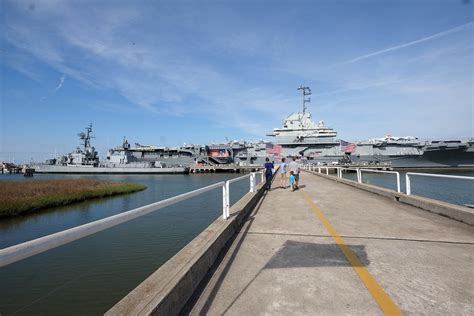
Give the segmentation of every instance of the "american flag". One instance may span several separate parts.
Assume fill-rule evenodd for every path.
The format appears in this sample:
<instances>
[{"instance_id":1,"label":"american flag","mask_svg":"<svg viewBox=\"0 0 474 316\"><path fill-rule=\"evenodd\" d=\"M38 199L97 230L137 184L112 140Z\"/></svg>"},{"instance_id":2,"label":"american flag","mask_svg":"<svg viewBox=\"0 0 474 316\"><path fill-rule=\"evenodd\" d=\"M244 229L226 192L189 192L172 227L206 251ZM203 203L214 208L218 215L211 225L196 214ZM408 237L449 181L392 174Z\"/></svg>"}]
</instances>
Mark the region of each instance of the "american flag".
<instances>
[{"instance_id":1,"label":"american flag","mask_svg":"<svg viewBox=\"0 0 474 316\"><path fill-rule=\"evenodd\" d=\"M270 155L274 155L278 156L280 155L282 150L282 146L280 145L266 144L266 153Z\"/></svg>"},{"instance_id":2,"label":"american flag","mask_svg":"<svg viewBox=\"0 0 474 316\"><path fill-rule=\"evenodd\" d=\"M229 157L229 154L227 150L223 149L212 149L208 151L208 155L212 157Z\"/></svg>"},{"instance_id":3,"label":"american flag","mask_svg":"<svg viewBox=\"0 0 474 316\"><path fill-rule=\"evenodd\" d=\"M340 149L342 152L349 153L354 153L357 146L356 145L356 144L348 142L341 140L340 143Z\"/></svg>"}]
</instances>

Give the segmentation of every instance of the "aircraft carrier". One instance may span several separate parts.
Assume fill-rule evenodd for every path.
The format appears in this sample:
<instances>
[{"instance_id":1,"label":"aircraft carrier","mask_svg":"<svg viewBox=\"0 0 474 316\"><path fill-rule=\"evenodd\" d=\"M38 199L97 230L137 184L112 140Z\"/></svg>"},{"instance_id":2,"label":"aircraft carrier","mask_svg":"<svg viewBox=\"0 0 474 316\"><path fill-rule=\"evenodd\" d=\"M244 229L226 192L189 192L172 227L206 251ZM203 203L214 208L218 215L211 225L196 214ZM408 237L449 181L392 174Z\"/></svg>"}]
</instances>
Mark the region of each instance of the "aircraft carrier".
<instances>
[{"instance_id":1,"label":"aircraft carrier","mask_svg":"<svg viewBox=\"0 0 474 316\"><path fill-rule=\"evenodd\" d=\"M278 149L273 151L274 158L294 156L302 158L306 161L321 164L333 164L342 163L387 165L400 168L457 167L474 167L474 139L458 139L422 141L415 137L394 137L389 135L383 138L369 140L362 142L352 143L337 139L337 132L322 121L314 123L310 112L307 111L307 105L310 101L311 88L301 86L297 89L302 91L303 101L303 107L302 112L296 112L289 115L284 121L282 127L274 129L272 133L266 136L274 138L273 147Z\"/></svg>"}]
</instances>

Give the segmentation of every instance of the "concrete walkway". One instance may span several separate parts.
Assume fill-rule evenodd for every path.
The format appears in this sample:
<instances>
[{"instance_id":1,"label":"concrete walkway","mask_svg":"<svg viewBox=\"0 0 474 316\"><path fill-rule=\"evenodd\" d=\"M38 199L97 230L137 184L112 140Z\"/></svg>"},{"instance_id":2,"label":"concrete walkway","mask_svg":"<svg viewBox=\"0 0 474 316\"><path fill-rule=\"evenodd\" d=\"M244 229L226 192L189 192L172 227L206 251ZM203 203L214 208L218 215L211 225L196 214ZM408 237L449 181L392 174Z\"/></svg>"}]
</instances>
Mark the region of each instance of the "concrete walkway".
<instances>
[{"instance_id":1,"label":"concrete walkway","mask_svg":"<svg viewBox=\"0 0 474 316\"><path fill-rule=\"evenodd\" d=\"M458 222L317 176L303 173L301 181L302 189L292 193L290 189L276 188L277 181L243 227L238 236L198 297L190 313L194 315L338 315L344 314L363 315L383 315L383 310L390 315L395 313L434 315L474 315L474 230L471 226Z\"/></svg>"}]
</instances>

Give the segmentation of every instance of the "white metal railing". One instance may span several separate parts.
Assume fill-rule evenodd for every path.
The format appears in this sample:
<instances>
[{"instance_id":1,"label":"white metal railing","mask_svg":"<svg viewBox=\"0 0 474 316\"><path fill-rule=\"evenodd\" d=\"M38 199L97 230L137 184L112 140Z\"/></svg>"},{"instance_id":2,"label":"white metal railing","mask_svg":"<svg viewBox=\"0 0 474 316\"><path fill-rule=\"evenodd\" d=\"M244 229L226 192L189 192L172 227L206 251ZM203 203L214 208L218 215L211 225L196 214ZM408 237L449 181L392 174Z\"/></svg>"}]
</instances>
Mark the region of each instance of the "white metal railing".
<instances>
[{"instance_id":1,"label":"white metal railing","mask_svg":"<svg viewBox=\"0 0 474 316\"><path fill-rule=\"evenodd\" d=\"M222 187L223 191L223 219L229 218L230 206L229 198L230 194L230 183L238 181L246 178L250 178L250 192L256 192L256 173L252 173L244 176L220 182L198 189L163 200L102 219L69 229L39 238L0 250L0 267L4 266L74 241L115 226L129 221L147 214L177 203L209 191ZM261 183L263 180L263 173L259 172L262 176Z\"/></svg>"},{"instance_id":2,"label":"white metal railing","mask_svg":"<svg viewBox=\"0 0 474 316\"><path fill-rule=\"evenodd\" d=\"M352 170L357 172L357 182L362 184L362 172L383 173L392 174L396 174L397 188L397 192L401 193L400 177L400 173L395 171L374 170L370 169L358 168L331 167L322 167L318 166L318 173L321 173L321 168L325 168L328 175L328 169L337 169L337 178L342 178L342 170ZM410 176L423 176L430 177L449 178L453 179L474 180L474 177L437 174L419 173L408 172L405 174L406 184L406 194L411 196L411 183ZM303 169L307 170L314 171L315 165L304 165Z\"/></svg>"},{"instance_id":3,"label":"white metal railing","mask_svg":"<svg viewBox=\"0 0 474 316\"><path fill-rule=\"evenodd\" d=\"M336 169L337 174L337 178L342 179L342 174L343 170L352 170L357 172L357 181L358 183L362 183L362 172L384 173L390 174L394 174L396 175L397 187L397 192L401 192L400 180L400 176L399 172L393 171L376 170L359 168L355 168L335 167L327 167L329 166L319 167L318 165L318 173L321 173L321 169L326 169L326 173L328 176L329 172L329 169ZM314 170L314 166L309 166L305 168L307 169L305 170Z\"/></svg>"},{"instance_id":4,"label":"white metal railing","mask_svg":"<svg viewBox=\"0 0 474 316\"><path fill-rule=\"evenodd\" d=\"M362 172L382 173L393 174L397 175L396 176L397 186L397 192L399 193L401 192L400 183L400 176L399 172L395 171L374 170L371 169L360 169L358 179L359 179L359 183L362 183Z\"/></svg>"},{"instance_id":5,"label":"white metal railing","mask_svg":"<svg viewBox=\"0 0 474 316\"><path fill-rule=\"evenodd\" d=\"M439 174L416 173L408 172L407 172L405 176L406 182L406 193L407 195L411 195L411 185L410 176L424 176L431 177L448 178L457 179L470 180L474 180L474 177L464 176L445 175Z\"/></svg>"},{"instance_id":6,"label":"white metal railing","mask_svg":"<svg viewBox=\"0 0 474 316\"><path fill-rule=\"evenodd\" d=\"M361 175L360 168L342 168L340 172L340 178L342 178L342 172L343 170L356 171L357 177L357 182L359 183L363 182L361 180Z\"/></svg>"},{"instance_id":7,"label":"white metal railing","mask_svg":"<svg viewBox=\"0 0 474 316\"><path fill-rule=\"evenodd\" d=\"M339 177L339 171L340 167L324 167L322 168L326 169L326 174L329 175L329 169L336 169L338 179Z\"/></svg>"},{"instance_id":8,"label":"white metal railing","mask_svg":"<svg viewBox=\"0 0 474 316\"><path fill-rule=\"evenodd\" d=\"M329 169L335 169L337 170L341 168L341 167L316 166L317 165L311 164L306 164L301 166L301 168L305 170L312 171L314 172L316 168L318 169L318 173L321 173L321 168L326 169L326 174L329 174ZM338 172L338 177L339 175L339 170Z\"/></svg>"},{"instance_id":9,"label":"white metal railing","mask_svg":"<svg viewBox=\"0 0 474 316\"><path fill-rule=\"evenodd\" d=\"M251 173L247 175L225 181L225 183L223 186L223 218L226 219L230 217L230 184L250 177L250 192L256 192L256 185L257 187L256 178L256 174L258 173ZM261 172L257 172L261 175L260 183L262 183L264 178L264 174L262 170Z\"/></svg>"}]
</instances>

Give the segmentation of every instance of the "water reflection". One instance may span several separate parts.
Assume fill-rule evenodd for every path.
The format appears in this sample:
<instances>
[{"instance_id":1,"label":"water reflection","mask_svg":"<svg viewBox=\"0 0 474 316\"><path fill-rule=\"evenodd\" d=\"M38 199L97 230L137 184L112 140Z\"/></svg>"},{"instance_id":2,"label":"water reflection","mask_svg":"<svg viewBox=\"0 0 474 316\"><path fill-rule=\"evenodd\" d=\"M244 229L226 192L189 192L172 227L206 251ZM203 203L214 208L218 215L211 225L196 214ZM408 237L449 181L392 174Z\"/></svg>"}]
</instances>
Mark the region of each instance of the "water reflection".
<instances>
[{"instance_id":1,"label":"water reflection","mask_svg":"<svg viewBox=\"0 0 474 316\"><path fill-rule=\"evenodd\" d=\"M0 313L64 315L64 313L81 315L102 314L188 243L222 213L222 191L217 189L107 230L5 267L0 268L0 293L9 293L0 295ZM207 175L138 175L100 176L54 175L35 177L47 179L91 177L97 179L142 183L148 187L145 191L97 200L92 200L69 206L59 207L43 212L0 222L0 248L6 247L109 216L240 175L228 174ZM231 204L235 202L249 190L248 179L231 184ZM15 177L19 181L23 181L22 177Z\"/></svg>"}]
</instances>

